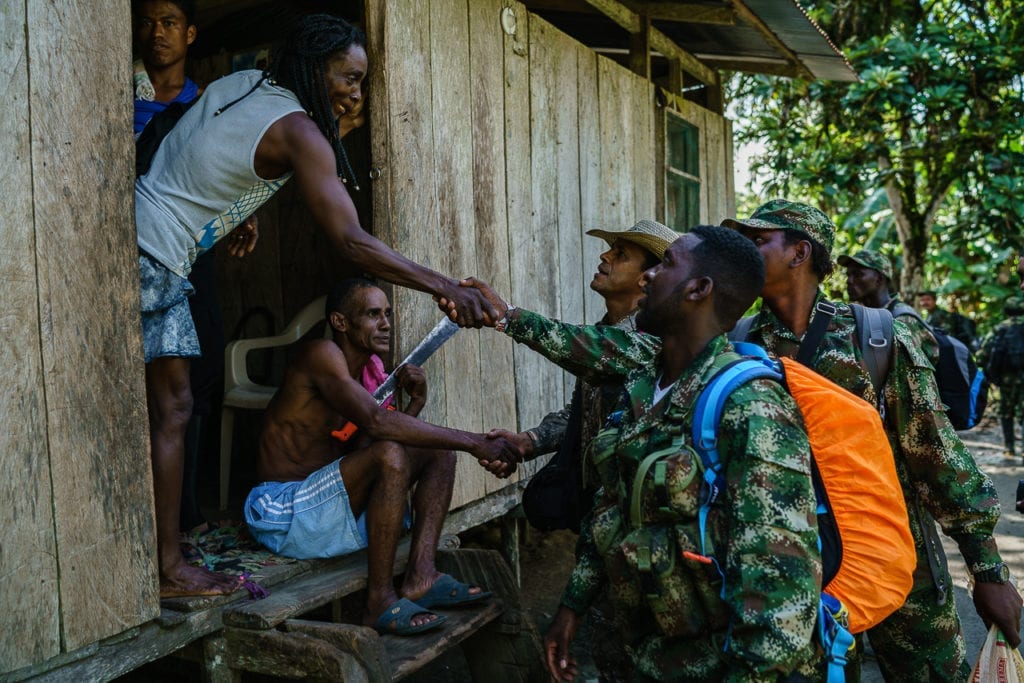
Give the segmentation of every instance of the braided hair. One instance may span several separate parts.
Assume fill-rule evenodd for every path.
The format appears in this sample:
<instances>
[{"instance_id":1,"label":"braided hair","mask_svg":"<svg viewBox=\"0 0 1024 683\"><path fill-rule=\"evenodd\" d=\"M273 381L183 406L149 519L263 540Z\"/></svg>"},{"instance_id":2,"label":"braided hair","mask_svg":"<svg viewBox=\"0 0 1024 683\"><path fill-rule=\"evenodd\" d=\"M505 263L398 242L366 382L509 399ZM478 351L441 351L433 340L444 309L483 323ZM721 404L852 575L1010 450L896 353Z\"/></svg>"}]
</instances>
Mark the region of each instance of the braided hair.
<instances>
[{"instance_id":1,"label":"braided hair","mask_svg":"<svg viewBox=\"0 0 1024 683\"><path fill-rule=\"evenodd\" d=\"M354 45L366 48L366 38L363 32L342 18L326 14L314 14L300 18L285 42L273 51L267 76L294 93L334 149L339 178L348 185L350 180L355 191L360 189L338 132L338 124L331 107L326 88L326 63L334 56L345 53Z\"/></svg>"}]
</instances>

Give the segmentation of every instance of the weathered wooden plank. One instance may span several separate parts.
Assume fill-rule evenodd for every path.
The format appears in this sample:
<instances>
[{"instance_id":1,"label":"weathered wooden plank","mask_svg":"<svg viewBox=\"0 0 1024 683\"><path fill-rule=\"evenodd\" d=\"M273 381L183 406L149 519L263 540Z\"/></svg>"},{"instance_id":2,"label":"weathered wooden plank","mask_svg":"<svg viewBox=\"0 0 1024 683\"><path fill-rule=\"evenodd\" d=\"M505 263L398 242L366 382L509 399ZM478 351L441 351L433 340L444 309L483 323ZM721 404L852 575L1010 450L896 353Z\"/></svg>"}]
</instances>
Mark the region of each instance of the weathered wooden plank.
<instances>
[{"instance_id":1,"label":"weathered wooden plank","mask_svg":"<svg viewBox=\"0 0 1024 683\"><path fill-rule=\"evenodd\" d=\"M219 630L222 626L220 610L208 610L184 615L180 614L151 621L108 640L94 643L31 668L15 671L11 679L59 683L70 681L108 681L125 674L147 663L169 655L199 638Z\"/></svg>"},{"instance_id":2,"label":"weathered wooden plank","mask_svg":"<svg viewBox=\"0 0 1024 683\"><path fill-rule=\"evenodd\" d=\"M42 318L42 351L47 409L46 437L50 450L60 587L63 648L70 650L143 622L157 614L157 587L151 481L139 316L136 235L132 210L134 153L128 123L131 117L131 45L129 21L110 23L110 16L129 17L128 1L105 3L29 3L27 20L30 105L33 113L31 146L37 262ZM87 82L88 88L67 86Z\"/></svg>"},{"instance_id":3,"label":"weathered wooden plank","mask_svg":"<svg viewBox=\"0 0 1024 683\"><path fill-rule=\"evenodd\" d=\"M5 388L0 395L0 472L0 500L4 501L6 524L0 525L0 634L0 674L57 655L60 645L56 554L46 433L46 411L43 386L38 290L36 280L36 238L34 233L30 147L29 75L25 29L25 3L6 5L0 25L0 91L5 92L5 105L0 110L0 158L5 160L4 192L0 193L0 285L3 289L4 311L0 318L0 383Z\"/></svg>"},{"instance_id":4,"label":"weathered wooden plank","mask_svg":"<svg viewBox=\"0 0 1024 683\"><path fill-rule=\"evenodd\" d=\"M723 218L727 217L727 186L725 153L726 155L725 128L725 122L724 118L710 111L706 111L704 116L705 124L705 150L707 175L704 182L708 187L708 214L705 221L717 225Z\"/></svg>"},{"instance_id":5,"label":"weathered wooden plank","mask_svg":"<svg viewBox=\"0 0 1024 683\"><path fill-rule=\"evenodd\" d=\"M603 177L597 65L598 56L583 45L577 45L577 72L579 153L580 217L582 231L598 228L608 228L606 221L606 198L602 190ZM607 313L603 298L591 290L589 286L600 262L600 255L608 246L603 239L584 235L582 239L582 282L584 286L584 301L585 323L595 324Z\"/></svg>"},{"instance_id":6,"label":"weathered wooden plank","mask_svg":"<svg viewBox=\"0 0 1024 683\"><path fill-rule=\"evenodd\" d=\"M498 618L504 610L504 604L498 598L493 598L478 606L456 610L441 611L447 618L447 622L440 628L426 632L423 636L415 638L396 636L381 636L382 645L388 656L394 676L395 681L403 679L421 668L442 653L472 636L484 626ZM508 680L492 666L489 678L496 680Z\"/></svg>"},{"instance_id":7,"label":"weathered wooden plank","mask_svg":"<svg viewBox=\"0 0 1024 683\"><path fill-rule=\"evenodd\" d=\"M285 621L284 627L287 632L303 633L323 640L342 651L352 655L359 661L367 678L371 681L391 680L393 675L387 651L387 640L380 637L373 628L343 623L328 623L297 619Z\"/></svg>"},{"instance_id":8,"label":"weathered wooden plank","mask_svg":"<svg viewBox=\"0 0 1024 683\"><path fill-rule=\"evenodd\" d=\"M471 91L473 146L475 219L477 228L477 260L481 275L508 297L511 291L508 217L506 199L504 116L504 36L499 19L504 4L501 0L469 2ZM503 335L488 335L480 345L480 383L486 390L486 399L482 400L481 421L485 429L500 427L516 429L516 409L515 394L507 380L515 376L512 342ZM488 493L499 489L507 483L488 476L483 490Z\"/></svg>"},{"instance_id":9,"label":"weathered wooden plank","mask_svg":"<svg viewBox=\"0 0 1024 683\"><path fill-rule=\"evenodd\" d=\"M529 92L526 98L510 98L506 90L506 114L518 117L524 101L529 103L529 119L528 138L532 208L530 220L524 224L510 224L510 239L514 300L547 316L560 317L558 230L557 133L554 123L560 95L556 90L553 72L561 54L551 40L558 30L537 16L529 15ZM517 348L516 360L520 423L524 429L536 425L549 411L562 407L563 372L538 355L524 348ZM519 180L510 170L509 183L524 182L526 178ZM532 463L523 470L531 471Z\"/></svg>"},{"instance_id":10,"label":"weathered wooden plank","mask_svg":"<svg viewBox=\"0 0 1024 683\"><path fill-rule=\"evenodd\" d=\"M511 291L509 253L508 220L505 195L506 179L503 161L505 152L504 125L504 36L499 19L504 4L503 0L473 0L469 2L470 95L472 125L473 165L473 190L475 217L477 264L481 276L507 297ZM514 376L512 341L502 335L484 331L479 348L479 382L485 393L480 406L482 428L516 428L516 403L511 380ZM502 489L508 482L487 476L484 489L488 493Z\"/></svg>"},{"instance_id":11,"label":"weathered wooden plank","mask_svg":"<svg viewBox=\"0 0 1024 683\"><path fill-rule=\"evenodd\" d=\"M724 118L724 140L725 148L724 152L725 170L725 216L729 217L734 216L736 211L735 192L734 157L732 121Z\"/></svg>"},{"instance_id":12,"label":"weathered wooden plank","mask_svg":"<svg viewBox=\"0 0 1024 683\"><path fill-rule=\"evenodd\" d=\"M524 306L537 307L531 296L530 242L533 222L532 218L533 192L530 152L530 37L529 24L531 16L521 3L513 3L510 7L516 18L514 34L504 36L504 134L505 144L506 202L510 267L510 290L507 294L513 303ZM540 393L541 361L527 348L517 345L514 349L515 383L518 425L520 429L532 427L544 413L536 404L535 397Z\"/></svg>"},{"instance_id":13,"label":"weathered wooden plank","mask_svg":"<svg viewBox=\"0 0 1024 683\"><path fill-rule=\"evenodd\" d=\"M655 206L656 164L654 146L654 112L655 108L653 83L634 77L633 100L634 106L636 141L633 151L635 161L634 170L636 180L634 186L634 214L636 219L656 219Z\"/></svg>"},{"instance_id":14,"label":"weathered wooden plank","mask_svg":"<svg viewBox=\"0 0 1024 683\"><path fill-rule=\"evenodd\" d=\"M610 229L624 229L633 224L635 215L634 195L633 156L629 153L635 140L632 106L630 72L607 58L599 57L598 62L599 113L600 119L602 159L602 191L605 198L605 213L606 227Z\"/></svg>"},{"instance_id":15,"label":"weathered wooden plank","mask_svg":"<svg viewBox=\"0 0 1024 683\"><path fill-rule=\"evenodd\" d=\"M446 253L448 260L445 271L458 278L477 274L475 210L473 192L473 122L470 100L465 96L471 89L469 44L470 40L467 0L430 0L430 26L445 28L430 31L431 98L434 115L433 125L434 165L432 178L436 188L440 226L447 237L433 246L434 250ZM445 393L433 392L434 400L446 402L447 426L477 432L482 431L481 406L487 393L496 389L493 384L484 385L472 379L480 376L480 331L465 329L452 340L444 356ZM458 461L452 504L456 507L483 495L492 476L472 458L460 457Z\"/></svg>"},{"instance_id":16,"label":"weathered wooden plank","mask_svg":"<svg viewBox=\"0 0 1024 683\"><path fill-rule=\"evenodd\" d=\"M559 319L577 324L584 321L583 293L584 289L582 251L579 139L579 125L577 91L578 68L577 63L579 43L560 31L553 31L549 37L550 43L556 57L553 64L551 86L558 99L551 113L555 129L554 167L557 186L556 212L558 251L558 273L557 286L560 296ZM571 374L562 371L563 404L570 399L575 381Z\"/></svg>"},{"instance_id":17,"label":"weathered wooden plank","mask_svg":"<svg viewBox=\"0 0 1024 683\"><path fill-rule=\"evenodd\" d=\"M224 660L229 668L286 678L361 682L369 680L357 658L341 650L324 640L301 632L261 631L233 628L226 628L224 632L225 646Z\"/></svg>"},{"instance_id":18,"label":"weathered wooden plank","mask_svg":"<svg viewBox=\"0 0 1024 683\"><path fill-rule=\"evenodd\" d=\"M375 230L380 238L412 260L449 275L449 261L445 247L448 236L438 217L438 198L433 177L435 170L433 131L434 111L432 98L427 95L431 82L430 15L430 3L381 3L381 8L367 2L367 16L375 15L384 28L373 32L383 43L373 48L378 60L370 72L383 72L382 78L373 80L383 97L376 105L387 109L386 143L389 154L375 163L384 165L388 177L384 185L378 185L375 194L386 188L389 213L376 219ZM397 362L436 324L441 314L426 294L395 287L392 300L396 343L392 354ZM442 349L425 367L431 397L420 417L436 424L447 424L448 418L446 402L438 399L446 394L446 379L444 373L446 349ZM379 111L373 119L379 121Z\"/></svg>"},{"instance_id":19,"label":"weathered wooden plank","mask_svg":"<svg viewBox=\"0 0 1024 683\"><path fill-rule=\"evenodd\" d=\"M224 609L224 624L253 629L271 629L286 620L366 587L367 573L365 552L359 552L325 564L306 576L299 576L274 590L270 596L258 601L248 601ZM408 536L400 540L393 571L396 576L405 570L410 540Z\"/></svg>"}]
</instances>

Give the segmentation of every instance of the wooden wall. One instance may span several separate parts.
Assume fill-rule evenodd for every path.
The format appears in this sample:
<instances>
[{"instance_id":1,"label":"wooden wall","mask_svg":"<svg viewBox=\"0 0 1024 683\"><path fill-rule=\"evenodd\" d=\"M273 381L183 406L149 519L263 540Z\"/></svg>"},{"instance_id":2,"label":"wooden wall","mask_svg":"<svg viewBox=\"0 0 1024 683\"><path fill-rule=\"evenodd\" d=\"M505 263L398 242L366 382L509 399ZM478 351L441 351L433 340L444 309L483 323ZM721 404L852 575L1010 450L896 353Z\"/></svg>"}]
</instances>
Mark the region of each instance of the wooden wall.
<instances>
[{"instance_id":1,"label":"wooden wall","mask_svg":"<svg viewBox=\"0 0 1024 683\"><path fill-rule=\"evenodd\" d=\"M569 322L596 322L604 313L603 301L587 287L605 244L584 232L592 228L624 229L640 218L662 218L656 197L662 174L658 166L658 114L652 84L590 50L513 2L516 29L511 36L502 30L501 15L508 0L433 0L411 3L367 2L367 27L370 38L372 157L384 173L374 186L375 233L408 257L451 275L478 275L517 304ZM423 418L467 430L527 429L568 400L573 379L534 353L489 330L463 330L443 350L443 361L432 360L427 369L433 395L444 399L430 402ZM427 295L397 288L394 292L399 355L415 344L440 316ZM459 469L453 508L503 486L466 457ZM711 168L717 212L732 204L724 191L724 164ZM721 136L725 120L709 114ZM704 143L721 147L720 137Z\"/></svg>"},{"instance_id":2,"label":"wooden wall","mask_svg":"<svg viewBox=\"0 0 1024 683\"><path fill-rule=\"evenodd\" d=\"M4 192L0 193L0 280L4 293L0 327L2 391L0 395L0 496L4 509L0 546L0 674L82 647L153 618L158 611L151 482L138 306L137 256L132 208L133 152L131 127L129 23L109 19L129 16L129 0L94 3L51 3L0 1L0 90L5 97L0 113L0 156L5 162Z\"/></svg>"}]
</instances>

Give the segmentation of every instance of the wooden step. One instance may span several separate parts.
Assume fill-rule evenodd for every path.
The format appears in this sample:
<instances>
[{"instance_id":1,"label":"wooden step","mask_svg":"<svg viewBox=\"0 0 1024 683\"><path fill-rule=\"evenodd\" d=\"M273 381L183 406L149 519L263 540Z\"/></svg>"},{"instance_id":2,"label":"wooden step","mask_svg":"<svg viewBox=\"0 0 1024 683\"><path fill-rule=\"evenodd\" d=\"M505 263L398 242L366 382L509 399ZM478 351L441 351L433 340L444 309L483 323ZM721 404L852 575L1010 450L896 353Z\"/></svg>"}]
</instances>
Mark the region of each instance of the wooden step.
<instances>
[{"instance_id":1,"label":"wooden step","mask_svg":"<svg viewBox=\"0 0 1024 683\"><path fill-rule=\"evenodd\" d=\"M501 616L504 611L504 604L498 598L491 598L478 607L469 607L447 610L430 610L436 613L445 615L448 619L446 623L440 627L414 636L402 636L388 635L379 637L390 662L393 680L400 680L421 668L445 651L473 635L484 626Z\"/></svg>"},{"instance_id":2,"label":"wooden step","mask_svg":"<svg viewBox=\"0 0 1024 683\"><path fill-rule=\"evenodd\" d=\"M367 580L365 550L352 555L315 566L306 574L292 578L288 582L276 586L268 597L257 601L246 601L228 605L223 612L223 623L227 626L263 630L273 628L286 620L365 588ZM405 570L410 539L406 538L400 542L393 570L396 576Z\"/></svg>"},{"instance_id":3,"label":"wooden step","mask_svg":"<svg viewBox=\"0 0 1024 683\"><path fill-rule=\"evenodd\" d=\"M226 628L224 634L223 663L231 669L298 678L381 681L397 681L418 670L446 651L479 632L502 615L505 609L501 600L494 597L478 606L447 610L435 610L448 618L441 627L412 636L379 635L371 628L355 625L292 619L283 622L278 629L263 630Z\"/></svg>"}]
</instances>

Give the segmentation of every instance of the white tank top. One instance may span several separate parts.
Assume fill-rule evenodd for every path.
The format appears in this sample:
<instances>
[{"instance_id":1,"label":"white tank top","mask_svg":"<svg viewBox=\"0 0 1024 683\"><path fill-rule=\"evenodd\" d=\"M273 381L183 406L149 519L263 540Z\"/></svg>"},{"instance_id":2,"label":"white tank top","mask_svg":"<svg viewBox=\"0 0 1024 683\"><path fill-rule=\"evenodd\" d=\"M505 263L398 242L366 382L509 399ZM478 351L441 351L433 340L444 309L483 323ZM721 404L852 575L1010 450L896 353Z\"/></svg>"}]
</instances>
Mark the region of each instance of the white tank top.
<instances>
[{"instance_id":1,"label":"white tank top","mask_svg":"<svg viewBox=\"0 0 1024 683\"><path fill-rule=\"evenodd\" d=\"M135 205L138 246L177 275L187 277L196 258L242 222L273 195L291 177L291 173L273 180L260 179L253 168L257 146L268 128L279 119L291 113L304 111L291 91L265 81L253 92L215 117L214 112L248 92L260 79L261 71L247 70L226 76L212 83L163 140L155 155L149 172L135 181Z\"/></svg>"}]
</instances>

